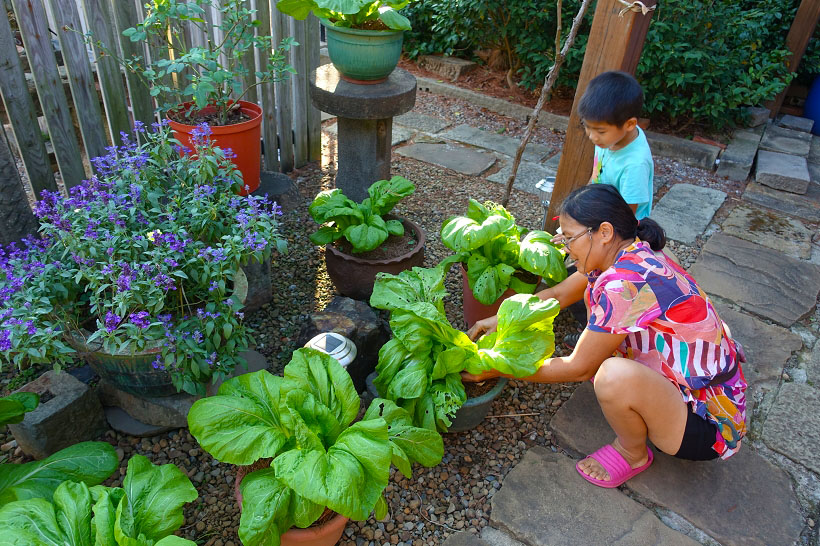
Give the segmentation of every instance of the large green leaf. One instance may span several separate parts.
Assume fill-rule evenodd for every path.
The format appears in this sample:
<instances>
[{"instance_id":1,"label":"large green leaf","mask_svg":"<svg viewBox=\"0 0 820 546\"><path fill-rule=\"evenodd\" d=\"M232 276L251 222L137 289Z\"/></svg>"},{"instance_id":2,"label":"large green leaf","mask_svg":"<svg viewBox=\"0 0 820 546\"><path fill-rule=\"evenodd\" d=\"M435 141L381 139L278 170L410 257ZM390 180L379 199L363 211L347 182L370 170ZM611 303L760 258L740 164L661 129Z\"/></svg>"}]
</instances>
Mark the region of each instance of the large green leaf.
<instances>
[{"instance_id":1,"label":"large green leaf","mask_svg":"<svg viewBox=\"0 0 820 546\"><path fill-rule=\"evenodd\" d=\"M389 180L382 180L374 182L368 189L368 193L370 197L370 206L373 213L379 215L383 215L389 213L398 202L403 198L413 194L415 190L413 183L409 180L400 176L394 176ZM401 19L407 22L407 28L402 30L410 30L409 21L404 17L396 13L391 9L386 10L394 15L386 15L395 24L401 24ZM390 28L397 29L401 28L392 26L384 19L386 11L381 11L380 17ZM398 15L398 18L393 16Z\"/></svg>"},{"instance_id":2,"label":"large green leaf","mask_svg":"<svg viewBox=\"0 0 820 546\"><path fill-rule=\"evenodd\" d=\"M379 9L380 15L379 17L385 25L394 30L411 30L412 26L410 20L406 17L390 7L385 6Z\"/></svg>"},{"instance_id":3,"label":"large green leaf","mask_svg":"<svg viewBox=\"0 0 820 546\"><path fill-rule=\"evenodd\" d=\"M401 308L413 303L424 302L434 304L441 314L444 315L443 300L446 296L447 292L444 287L444 280L447 272L452 264L459 260L460 256L452 256L440 262L435 268L428 268L414 267L410 270L405 270L396 275L381 272L377 274L372 295L370 299L370 305L376 308L390 310Z\"/></svg>"},{"instance_id":4,"label":"large green leaf","mask_svg":"<svg viewBox=\"0 0 820 546\"><path fill-rule=\"evenodd\" d=\"M357 13L370 4L372 4L372 0L314 0L317 6L322 9L345 14L355 14Z\"/></svg>"},{"instance_id":5,"label":"large green leaf","mask_svg":"<svg viewBox=\"0 0 820 546\"><path fill-rule=\"evenodd\" d=\"M325 451L325 447L333 444L341 431L342 427L331 412L329 408L320 402L309 392L300 389L292 391L287 394L287 409L291 412L293 433L296 441L296 449Z\"/></svg>"},{"instance_id":6,"label":"large green leaf","mask_svg":"<svg viewBox=\"0 0 820 546\"><path fill-rule=\"evenodd\" d=\"M443 223L440 234L442 242L446 247L457 252L473 251L481 247L509 229L514 225L514 220L501 216L491 216L480 223L468 217L461 216L452 218Z\"/></svg>"},{"instance_id":7,"label":"large green leaf","mask_svg":"<svg viewBox=\"0 0 820 546\"><path fill-rule=\"evenodd\" d=\"M4 545L27 546L61 546L68 543L65 536L57 522L57 515L54 505L46 499L40 498L32 498L26 500L11 502L0 508L0 544Z\"/></svg>"},{"instance_id":8,"label":"large green leaf","mask_svg":"<svg viewBox=\"0 0 820 546\"><path fill-rule=\"evenodd\" d=\"M428 386L430 373L432 362L429 358L418 356L408 361L406 365L396 373L388 388L388 395L391 399L408 398L417 398L425 392Z\"/></svg>"},{"instance_id":9,"label":"large green leaf","mask_svg":"<svg viewBox=\"0 0 820 546\"><path fill-rule=\"evenodd\" d=\"M291 450L278 456L273 463L276 474L297 493L318 504L325 506L351 519L364 520L373 510L387 484L392 451L388 438L387 424L382 418L356 422L341 434L334 445L325 452L317 451Z\"/></svg>"},{"instance_id":10,"label":"large green leaf","mask_svg":"<svg viewBox=\"0 0 820 546\"><path fill-rule=\"evenodd\" d=\"M66 543L75 546L94 546L94 539L91 528L92 508L92 498L88 486L83 483L66 481L55 490L53 499L56 510L57 523L66 538Z\"/></svg>"},{"instance_id":11,"label":"large green leaf","mask_svg":"<svg viewBox=\"0 0 820 546\"><path fill-rule=\"evenodd\" d=\"M390 325L394 335L400 339L407 350L418 355L429 355L435 341L439 341L451 345L462 347L469 351L475 351L475 347L466 334L452 327L445 316L432 304L424 302L409 304L406 308L396 310L391 314Z\"/></svg>"},{"instance_id":12,"label":"large green leaf","mask_svg":"<svg viewBox=\"0 0 820 546\"><path fill-rule=\"evenodd\" d=\"M95 542L95 546L118 546L114 534L117 507L121 500L125 496L125 491L121 488L110 488L102 486L96 486L90 489L94 502L92 509L94 516L92 520L92 530L94 534Z\"/></svg>"},{"instance_id":13,"label":"large green leaf","mask_svg":"<svg viewBox=\"0 0 820 546\"><path fill-rule=\"evenodd\" d=\"M283 382L282 378L275 376L264 370L241 375L223 383L217 396L207 397L195 402L188 414L188 422L191 433L205 450L220 461L241 465L249 465L261 458L276 456L285 445L290 435L287 428L282 422L280 412L280 389Z\"/></svg>"},{"instance_id":14,"label":"large green leaf","mask_svg":"<svg viewBox=\"0 0 820 546\"><path fill-rule=\"evenodd\" d=\"M119 545L135 540L144 540L157 541L173 533L180 527L184 520L182 508L185 503L196 499L199 495L188 478L173 463L155 467L145 456L134 455L129 461L123 484L125 495L117 507L115 526L115 536Z\"/></svg>"},{"instance_id":15,"label":"large green leaf","mask_svg":"<svg viewBox=\"0 0 820 546\"><path fill-rule=\"evenodd\" d=\"M376 368L377 376L374 381L374 385L382 396L386 395L388 388L396 373L405 365L405 361L412 357L412 354L406 349L398 338L392 338L380 348L379 352L378 361Z\"/></svg>"},{"instance_id":16,"label":"large green leaf","mask_svg":"<svg viewBox=\"0 0 820 546\"><path fill-rule=\"evenodd\" d=\"M309 211L314 220L320 224L332 221L341 224L342 229L354 221L363 221L363 216L356 203L346 197L339 188L330 190L326 190L319 193L309 207ZM280 6L290 0L282 0L279 4Z\"/></svg>"},{"instance_id":17,"label":"large green leaf","mask_svg":"<svg viewBox=\"0 0 820 546\"><path fill-rule=\"evenodd\" d=\"M296 389L302 389L312 394L322 404L328 407L335 418L343 427L351 423L358 413L360 402L358 394L349 375L337 360L327 354L314 349L302 348L294 352L291 360L284 370L284 382L282 388L284 392Z\"/></svg>"},{"instance_id":18,"label":"large green leaf","mask_svg":"<svg viewBox=\"0 0 820 546\"><path fill-rule=\"evenodd\" d=\"M356 253L368 252L375 249L385 241L389 235L385 221L379 216L372 215L367 218L366 223L361 223L347 227L344 231L345 238L351 243L353 252Z\"/></svg>"},{"instance_id":19,"label":"large green leaf","mask_svg":"<svg viewBox=\"0 0 820 546\"><path fill-rule=\"evenodd\" d=\"M362 420L374 419L380 417L387 422L389 439L393 453L392 458L393 462L408 479L412 476L410 464L416 462L428 467L435 466L440 463L443 456L443 440L440 434L432 430L417 427L413 425L412 416L405 410L399 407L391 400L377 398L372 402Z\"/></svg>"},{"instance_id":20,"label":"large green leaf","mask_svg":"<svg viewBox=\"0 0 820 546\"><path fill-rule=\"evenodd\" d=\"M39 497L50 499L58 486L63 482L69 480L94 485L101 483L115 471L119 463L115 450L110 444L103 442L82 442L64 449L42 460L21 464L0 464L0 506L12 501Z\"/></svg>"},{"instance_id":21,"label":"large green leaf","mask_svg":"<svg viewBox=\"0 0 820 546\"><path fill-rule=\"evenodd\" d=\"M504 263L492 265L481 256L472 255L468 262L468 276L473 294L476 300L485 305L492 305L498 300L509 287L511 278L516 269ZM482 273L477 274L478 270Z\"/></svg>"},{"instance_id":22,"label":"large green leaf","mask_svg":"<svg viewBox=\"0 0 820 546\"><path fill-rule=\"evenodd\" d=\"M434 404L437 425L440 430L446 431L459 408L466 402L466 394L461 379L460 373L450 373L442 379L434 381L430 387L429 394Z\"/></svg>"},{"instance_id":23,"label":"large green leaf","mask_svg":"<svg viewBox=\"0 0 820 546\"><path fill-rule=\"evenodd\" d=\"M564 262L564 254L550 242L552 237L549 233L542 231L530 231L520 243L519 264L522 268L543 278L552 286L560 282L566 278L567 272Z\"/></svg>"},{"instance_id":24,"label":"large green leaf","mask_svg":"<svg viewBox=\"0 0 820 546\"><path fill-rule=\"evenodd\" d=\"M465 361L470 355L463 347L449 347L438 354L436 358L431 377L432 380L440 379L452 373L457 373L464 369Z\"/></svg>"},{"instance_id":25,"label":"large green leaf","mask_svg":"<svg viewBox=\"0 0 820 546\"><path fill-rule=\"evenodd\" d=\"M6 397L0 398L0 427L7 424L14 424L22 422L26 413L35 409L39 402L39 394L28 392L13 393Z\"/></svg>"}]
</instances>

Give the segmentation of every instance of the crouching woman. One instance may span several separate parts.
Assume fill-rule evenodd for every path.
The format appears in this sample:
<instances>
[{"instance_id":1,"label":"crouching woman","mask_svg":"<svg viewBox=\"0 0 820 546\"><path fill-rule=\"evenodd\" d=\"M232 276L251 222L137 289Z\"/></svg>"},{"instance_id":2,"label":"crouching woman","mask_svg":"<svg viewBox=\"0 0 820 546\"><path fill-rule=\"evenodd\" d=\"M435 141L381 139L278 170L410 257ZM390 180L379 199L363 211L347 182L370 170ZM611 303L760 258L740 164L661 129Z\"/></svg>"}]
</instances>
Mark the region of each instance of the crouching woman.
<instances>
[{"instance_id":1,"label":"crouching woman","mask_svg":"<svg viewBox=\"0 0 820 546\"><path fill-rule=\"evenodd\" d=\"M704 460L729 457L736 452L745 433L745 381L740 365L743 350L732 339L727 326L719 318L711 301L692 277L661 251L665 243L664 230L648 217L638 222L628 205L613 186L600 184L584 186L570 194L563 204L560 220L565 248L581 273L537 294L542 299L557 298L562 308L584 298L588 311L588 323L571 355L547 359L539 370L525 381L552 383L593 380L595 395L617 439L580 461L576 467L583 478L600 487L617 487L649 466L654 458L647 439L663 452L683 459ZM473 339L496 329L496 316L477 322L467 334ZM462 373L467 382L502 375L493 369L478 376Z\"/></svg>"}]
</instances>

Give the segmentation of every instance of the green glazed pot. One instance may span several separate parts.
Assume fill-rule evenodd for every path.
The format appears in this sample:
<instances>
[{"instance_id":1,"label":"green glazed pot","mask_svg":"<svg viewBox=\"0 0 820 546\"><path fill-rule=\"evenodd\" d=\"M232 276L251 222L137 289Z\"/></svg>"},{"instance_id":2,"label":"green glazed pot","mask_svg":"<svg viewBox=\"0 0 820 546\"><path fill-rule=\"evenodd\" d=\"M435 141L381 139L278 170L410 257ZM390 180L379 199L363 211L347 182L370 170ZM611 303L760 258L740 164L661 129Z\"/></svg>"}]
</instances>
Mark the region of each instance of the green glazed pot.
<instances>
[{"instance_id":1,"label":"green glazed pot","mask_svg":"<svg viewBox=\"0 0 820 546\"><path fill-rule=\"evenodd\" d=\"M325 28L328 52L331 62L345 80L355 83L378 83L385 80L396 67L402 51L403 31L399 30L362 30L333 26L328 20L319 20Z\"/></svg>"}]
</instances>

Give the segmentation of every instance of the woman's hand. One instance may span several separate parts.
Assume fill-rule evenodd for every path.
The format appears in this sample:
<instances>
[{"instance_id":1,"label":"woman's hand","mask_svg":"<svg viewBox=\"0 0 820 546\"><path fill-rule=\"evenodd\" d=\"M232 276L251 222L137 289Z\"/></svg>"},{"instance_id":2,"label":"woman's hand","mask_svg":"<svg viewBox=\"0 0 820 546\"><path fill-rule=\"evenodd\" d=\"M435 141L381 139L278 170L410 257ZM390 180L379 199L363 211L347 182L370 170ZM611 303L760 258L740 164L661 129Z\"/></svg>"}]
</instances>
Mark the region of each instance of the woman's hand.
<instances>
[{"instance_id":1,"label":"woman's hand","mask_svg":"<svg viewBox=\"0 0 820 546\"><path fill-rule=\"evenodd\" d=\"M495 369L491 369L478 374L471 374L465 371L461 372L462 380L468 382L479 382L498 377L502 376L501 372Z\"/></svg>"},{"instance_id":2,"label":"woman's hand","mask_svg":"<svg viewBox=\"0 0 820 546\"><path fill-rule=\"evenodd\" d=\"M498 322L497 314L493 316L476 322L466 333L471 340L474 341L483 335L485 335L496 331Z\"/></svg>"}]
</instances>

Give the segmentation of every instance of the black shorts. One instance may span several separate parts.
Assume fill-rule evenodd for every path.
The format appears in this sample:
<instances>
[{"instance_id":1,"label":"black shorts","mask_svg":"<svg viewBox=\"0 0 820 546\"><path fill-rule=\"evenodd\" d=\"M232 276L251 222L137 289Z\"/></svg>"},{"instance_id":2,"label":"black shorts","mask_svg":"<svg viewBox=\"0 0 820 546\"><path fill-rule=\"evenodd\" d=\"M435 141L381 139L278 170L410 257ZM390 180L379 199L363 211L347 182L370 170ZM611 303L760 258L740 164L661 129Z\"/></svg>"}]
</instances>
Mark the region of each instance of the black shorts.
<instances>
[{"instance_id":1,"label":"black shorts","mask_svg":"<svg viewBox=\"0 0 820 546\"><path fill-rule=\"evenodd\" d=\"M674 456L683 459L700 461L716 459L719 455L712 447L715 443L718 430L714 423L695 414L689 404L687 404L687 419L684 433L680 448Z\"/></svg>"}]
</instances>

